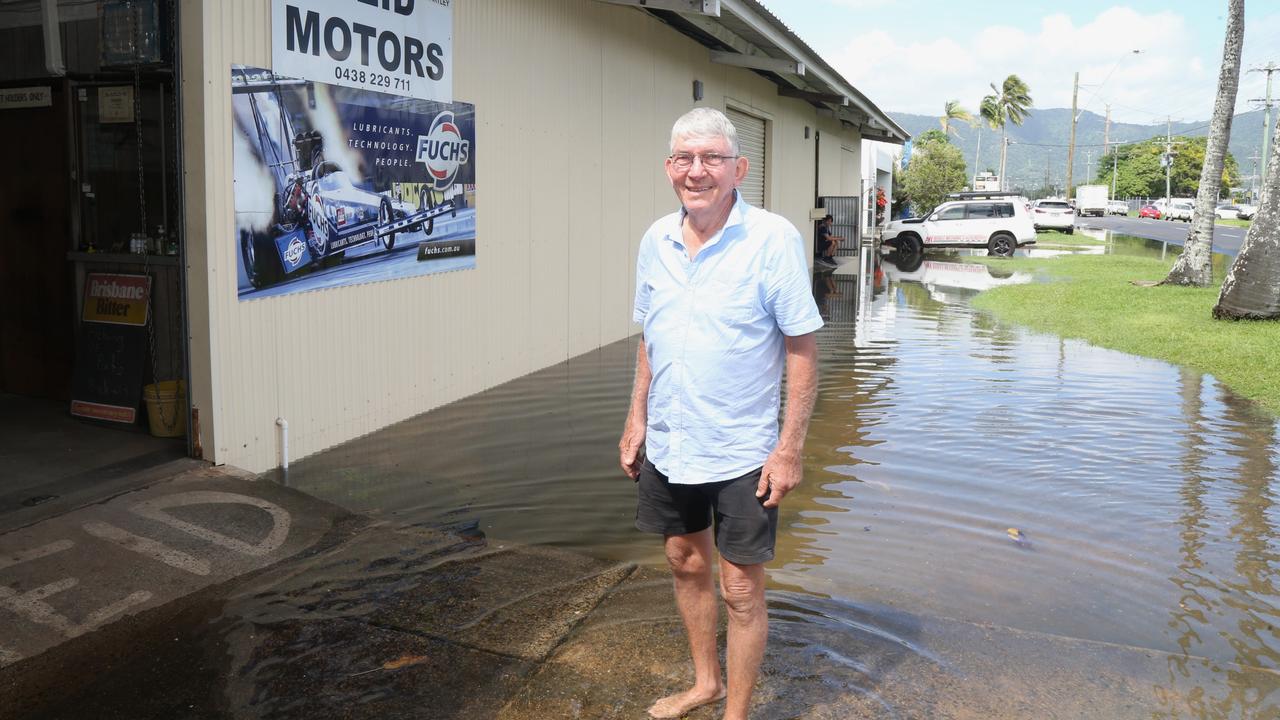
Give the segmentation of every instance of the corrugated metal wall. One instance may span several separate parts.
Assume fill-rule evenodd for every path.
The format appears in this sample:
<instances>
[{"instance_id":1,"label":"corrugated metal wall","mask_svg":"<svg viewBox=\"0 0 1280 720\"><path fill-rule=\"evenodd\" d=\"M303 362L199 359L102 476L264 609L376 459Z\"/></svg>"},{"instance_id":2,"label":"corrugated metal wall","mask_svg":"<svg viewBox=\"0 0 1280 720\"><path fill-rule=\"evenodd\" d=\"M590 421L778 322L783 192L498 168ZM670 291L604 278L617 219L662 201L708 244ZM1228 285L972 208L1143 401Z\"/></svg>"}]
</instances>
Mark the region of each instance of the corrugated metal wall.
<instances>
[{"instance_id":1,"label":"corrugated metal wall","mask_svg":"<svg viewBox=\"0 0 1280 720\"><path fill-rule=\"evenodd\" d=\"M804 102L778 97L775 86L747 70L709 64L707 50L637 10L584 0L468 0L455 6L455 97L477 105L477 269L240 302L237 298L233 218L229 68L233 63L270 66L270 0L182 1L183 86L193 406L200 412L200 442L206 458L258 471L279 464L277 416L288 420L293 460L632 334L630 311L637 240L654 219L674 209L674 196L662 170L671 122L691 106L692 80L706 83L705 105L741 107L770 120L768 205L787 216L807 235L814 177L812 140L804 139L803 126L817 127L832 141L822 183L842 192L838 145L858 139Z\"/></svg>"}]
</instances>

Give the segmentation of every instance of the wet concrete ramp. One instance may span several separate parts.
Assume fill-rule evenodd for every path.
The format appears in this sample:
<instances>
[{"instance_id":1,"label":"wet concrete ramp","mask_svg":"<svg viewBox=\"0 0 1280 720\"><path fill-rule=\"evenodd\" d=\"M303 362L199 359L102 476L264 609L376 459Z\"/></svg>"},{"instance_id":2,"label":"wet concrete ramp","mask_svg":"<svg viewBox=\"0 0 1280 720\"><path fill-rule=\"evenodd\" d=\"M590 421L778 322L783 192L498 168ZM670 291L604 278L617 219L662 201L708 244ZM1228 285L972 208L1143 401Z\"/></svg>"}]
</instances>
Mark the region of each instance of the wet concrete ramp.
<instances>
[{"instance_id":1,"label":"wet concrete ramp","mask_svg":"<svg viewBox=\"0 0 1280 720\"><path fill-rule=\"evenodd\" d=\"M884 608L866 608L784 592L770 594L771 635L754 701L752 719L845 720L851 718L1070 718L1235 717L1236 712L1214 712L1214 695L1237 695L1218 699L1222 708L1251 702L1256 712L1273 706L1267 692L1250 700L1226 688L1213 692L1215 662L1140 649L942 619L919 618ZM639 718L655 698L683 689L692 680L692 668L666 575L643 569L617 587L534 674L497 716L501 720ZM1251 675L1249 686L1280 689L1280 675L1266 669L1235 667L1232 672ZM690 720L720 718L721 704L690 712Z\"/></svg>"},{"instance_id":2,"label":"wet concrete ramp","mask_svg":"<svg viewBox=\"0 0 1280 720\"><path fill-rule=\"evenodd\" d=\"M501 545L478 536L366 525L314 552L121 620L0 671L1 718L399 718L533 720L640 718L653 699L682 688L693 676L666 572L606 562L562 550ZM1248 679L1238 686L1268 690L1247 695L1213 683L1222 666L1202 659L905 613L789 592L770 592L771 635L752 717L758 720L876 718L1112 718L1265 716L1280 677L1268 670L1237 667L1226 669ZM693 720L719 718L720 706L691 712Z\"/></svg>"}]
</instances>

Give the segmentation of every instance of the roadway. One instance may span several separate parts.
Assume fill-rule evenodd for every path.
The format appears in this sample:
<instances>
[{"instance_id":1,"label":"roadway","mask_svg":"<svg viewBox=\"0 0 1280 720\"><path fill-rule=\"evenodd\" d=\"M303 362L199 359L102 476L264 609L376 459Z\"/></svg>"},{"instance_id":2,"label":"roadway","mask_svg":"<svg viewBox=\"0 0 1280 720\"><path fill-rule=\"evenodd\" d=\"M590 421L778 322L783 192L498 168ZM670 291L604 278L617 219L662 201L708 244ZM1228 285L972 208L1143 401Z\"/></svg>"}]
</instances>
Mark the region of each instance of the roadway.
<instances>
[{"instance_id":1,"label":"roadway","mask_svg":"<svg viewBox=\"0 0 1280 720\"><path fill-rule=\"evenodd\" d=\"M1078 227L1110 230L1117 233L1182 245L1189 231L1189 223L1178 221L1170 221L1118 216L1105 216L1103 217L1085 217L1077 218L1076 223ZM1246 228L1221 225L1215 225L1213 247L1215 252L1234 256L1239 251L1245 236Z\"/></svg>"}]
</instances>

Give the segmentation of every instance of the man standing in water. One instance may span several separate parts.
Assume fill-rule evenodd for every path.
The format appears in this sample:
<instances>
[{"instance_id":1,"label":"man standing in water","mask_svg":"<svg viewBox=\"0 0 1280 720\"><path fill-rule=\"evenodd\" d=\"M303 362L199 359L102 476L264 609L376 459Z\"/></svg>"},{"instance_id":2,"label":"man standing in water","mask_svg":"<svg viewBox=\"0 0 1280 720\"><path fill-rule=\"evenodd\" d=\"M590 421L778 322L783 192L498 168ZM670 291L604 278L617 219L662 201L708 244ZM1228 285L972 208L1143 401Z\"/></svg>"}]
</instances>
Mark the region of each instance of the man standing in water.
<instances>
[{"instance_id":1,"label":"man standing in water","mask_svg":"<svg viewBox=\"0 0 1280 720\"><path fill-rule=\"evenodd\" d=\"M801 481L803 444L816 393L817 347L813 333L823 324L812 295L804 243L796 228L784 218L747 204L735 190L748 172L748 159L740 156L736 131L723 112L700 107L676 120L665 168L682 209L656 221L642 238L638 258L634 318L644 324L630 409L620 444L620 464L638 487L637 529L664 535L666 555L674 577L675 599L687 632L695 674L693 687L657 701L648 711L655 718L678 718L693 708L727 697L724 720L745 720L767 639L764 563L773 558L778 504ZM714 545L719 552L720 588L728 614L727 682L722 678L716 643L719 606L713 581ZM786 415L779 434L778 421L781 375L787 373Z\"/></svg>"}]
</instances>

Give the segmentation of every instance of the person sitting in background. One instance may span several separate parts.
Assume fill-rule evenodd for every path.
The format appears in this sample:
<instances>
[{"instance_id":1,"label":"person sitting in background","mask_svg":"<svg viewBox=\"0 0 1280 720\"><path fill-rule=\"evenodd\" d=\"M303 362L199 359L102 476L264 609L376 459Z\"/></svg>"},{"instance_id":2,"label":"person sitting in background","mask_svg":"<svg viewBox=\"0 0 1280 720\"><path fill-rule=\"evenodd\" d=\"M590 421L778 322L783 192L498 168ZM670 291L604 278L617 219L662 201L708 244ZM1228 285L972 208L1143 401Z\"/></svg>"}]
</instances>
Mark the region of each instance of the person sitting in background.
<instances>
[{"instance_id":1,"label":"person sitting in background","mask_svg":"<svg viewBox=\"0 0 1280 720\"><path fill-rule=\"evenodd\" d=\"M844 241L844 237L831 234L831 228L833 224L833 216L828 214L818 224L816 239L816 246L818 250L818 256L815 263L828 268L834 268L838 266L834 259L835 253L840 243Z\"/></svg>"}]
</instances>

